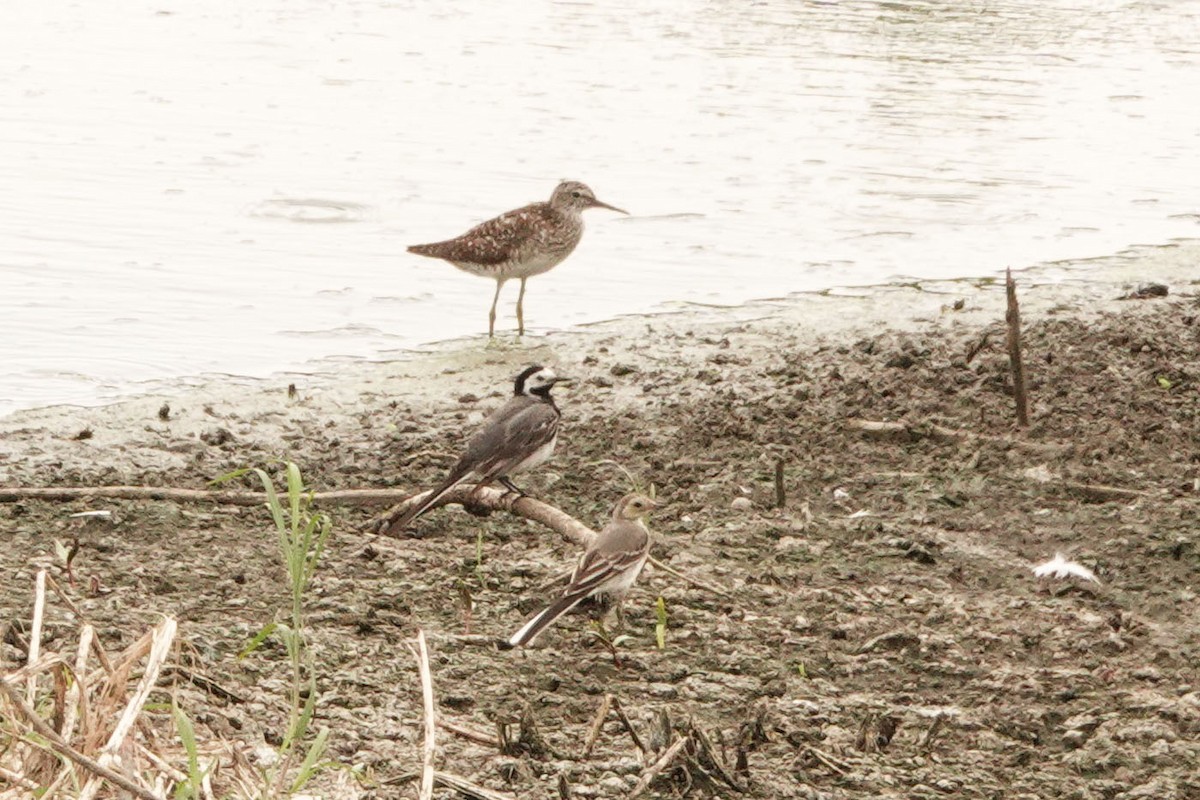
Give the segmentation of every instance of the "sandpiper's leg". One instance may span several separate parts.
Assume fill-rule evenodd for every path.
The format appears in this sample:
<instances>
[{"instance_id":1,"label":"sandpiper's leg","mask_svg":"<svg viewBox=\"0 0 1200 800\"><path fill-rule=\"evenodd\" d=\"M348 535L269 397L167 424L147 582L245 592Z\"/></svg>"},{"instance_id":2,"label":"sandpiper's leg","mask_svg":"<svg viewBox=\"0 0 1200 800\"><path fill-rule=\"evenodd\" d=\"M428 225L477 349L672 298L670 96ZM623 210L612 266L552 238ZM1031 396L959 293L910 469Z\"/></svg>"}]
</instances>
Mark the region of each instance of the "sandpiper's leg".
<instances>
[{"instance_id":1,"label":"sandpiper's leg","mask_svg":"<svg viewBox=\"0 0 1200 800\"><path fill-rule=\"evenodd\" d=\"M520 290L517 303L518 335L522 337L524 333L523 314L523 299L525 292L527 278L520 278Z\"/></svg>"},{"instance_id":2,"label":"sandpiper's leg","mask_svg":"<svg viewBox=\"0 0 1200 800\"><path fill-rule=\"evenodd\" d=\"M496 316L496 309L501 290L504 283L504 279L497 279L497 286L492 305L489 314L489 338L494 338L494 327Z\"/></svg>"}]
</instances>

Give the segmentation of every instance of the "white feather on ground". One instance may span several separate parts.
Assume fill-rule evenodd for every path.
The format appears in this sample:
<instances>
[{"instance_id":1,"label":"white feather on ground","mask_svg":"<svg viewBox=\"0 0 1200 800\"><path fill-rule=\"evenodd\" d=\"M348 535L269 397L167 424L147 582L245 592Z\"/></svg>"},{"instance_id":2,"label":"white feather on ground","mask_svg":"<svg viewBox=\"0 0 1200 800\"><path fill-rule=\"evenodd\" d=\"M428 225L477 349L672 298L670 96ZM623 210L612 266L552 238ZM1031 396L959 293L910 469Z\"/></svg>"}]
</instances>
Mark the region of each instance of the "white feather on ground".
<instances>
[{"instance_id":1,"label":"white feather on ground","mask_svg":"<svg viewBox=\"0 0 1200 800\"><path fill-rule=\"evenodd\" d=\"M1053 559L1031 567L1033 574L1037 577L1052 577L1060 579L1064 579L1072 576L1098 583L1100 582L1092 570L1078 563L1066 560L1061 553L1056 553Z\"/></svg>"}]
</instances>

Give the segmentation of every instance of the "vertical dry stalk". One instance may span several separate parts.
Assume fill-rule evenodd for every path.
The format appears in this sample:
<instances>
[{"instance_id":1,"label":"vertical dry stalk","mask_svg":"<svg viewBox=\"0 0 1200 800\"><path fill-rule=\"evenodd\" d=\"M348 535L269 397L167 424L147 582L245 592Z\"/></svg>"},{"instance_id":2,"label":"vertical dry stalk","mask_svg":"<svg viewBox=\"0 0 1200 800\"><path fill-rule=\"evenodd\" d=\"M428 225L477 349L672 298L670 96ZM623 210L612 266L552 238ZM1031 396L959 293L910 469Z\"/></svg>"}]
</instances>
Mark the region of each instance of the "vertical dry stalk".
<instances>
[{"instance_id":1,"label":"vertical dry stalk","mask_svg":"<svg viewBox=\"0 0 1200 800\"><path fill-rule=\"evenodd\" d=\"M35 596L31 631L27 659L27 665L31 666L35 664L40 656L41 638L45 605L46 575L46 570L42 569L37 572ZM26 693L26 701L30 706L35 703L37 679L36 674L31 672L27 678Z\"/></svg>"},{"instance_id":2,"label":"vertical dry stalk","mask_svg":"<svg viewBox=\"0 0 1200 800\"><path fill-rule=\"evenodd\" d=\"M581 760L585 760L589 759L607 716L614 697L610 694L605 694L602 699L601 703L595 716L587 738Z\"/></svg>"},{"instance_id":3,"label":"vertical dry stalk","mask_svg":"<svg viewBox=\"0 0 1200 800\"><path fill-rule=\"evenodd\" d=\"M63 724L60 732L63 740L69 743L73 738L76 721L80 713L80 705L87 703L87 658L94 635L94 629L89 623L82 626L79 644L74 665L74 680L68 692L65 704Z\"/></svg>"},{"instance_id":4,"label":"vertical dry stalk","mask_svg":"<svg viewBox=\"0 0 1200 800\"><path fill-rule=\"evenodd\" d=\"M688 737L681 737L673 743L661 757L648 769L644 773L629 795L629 800L633 800L645 792L656 777L673 761L688 742Z\"/></svg>"},{"instance_id":5,"label":"vertical dry stalk","mask_svg":"<svg viewBox=\"0 0 1200 800\"><path fill-rule=\"evenodd\" d=\"M1011 269L1006 269L1006 280L1007 310L1006 314L1008 350L1016 404L1017 421L1020 426L1027 427L1029 423L1028 412L1028 399L1021 351L1019 307L1016 294L1016 286L1011 274Z\"/></svg>"},{"instance_id":6,"label":"vertical dry stalk","mask_svg":"<svg viewBox=\"0 0 1200 800\"><path fill-rule=\"evenodd\" d=\"M419 797L420 800L431 800L434 783L434 758L436 747L436 731L437 723L435 713L431 674L429 666L429 659L425 636L423 630L419 628L417 636L417 645L418 667L421 681L424 710L425 733L424 737L422 778Z\"/></svg>"}]
</instances>

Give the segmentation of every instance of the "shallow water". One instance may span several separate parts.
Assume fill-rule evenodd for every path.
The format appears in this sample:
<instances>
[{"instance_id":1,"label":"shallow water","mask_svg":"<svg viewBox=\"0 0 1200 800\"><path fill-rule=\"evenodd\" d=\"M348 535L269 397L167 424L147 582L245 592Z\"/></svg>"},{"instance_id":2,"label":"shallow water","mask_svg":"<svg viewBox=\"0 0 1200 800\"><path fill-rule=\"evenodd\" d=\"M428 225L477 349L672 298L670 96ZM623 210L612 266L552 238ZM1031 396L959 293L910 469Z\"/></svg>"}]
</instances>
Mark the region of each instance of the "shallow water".
<instances>
[{"instance_id":1,"label":"shallow water","mask_svg":"<svg viewBox=\"0 0 1200 800\"><path fill-rule=\"evenodd\" d=\"M259 2L85 4L52 1L9 8L0 38L0 262L0 411L59 402L94 403L150 385L213 372L252 376L313 368L316 360L389 358L423 343L483 333L493 283L404 252L404 245L447 238L500 211L546 197L560 177L578 178L633 217L592 210L582 246L565 264L530 282L525 316L534 333L687 303L727 304L838 285L974 275L1197 235L1196 175L1200 175L1200 2L821 3L631 2L582 3ZM501 300L499 329L515 328L513 284Z\"/></svg>"}]
</instances>

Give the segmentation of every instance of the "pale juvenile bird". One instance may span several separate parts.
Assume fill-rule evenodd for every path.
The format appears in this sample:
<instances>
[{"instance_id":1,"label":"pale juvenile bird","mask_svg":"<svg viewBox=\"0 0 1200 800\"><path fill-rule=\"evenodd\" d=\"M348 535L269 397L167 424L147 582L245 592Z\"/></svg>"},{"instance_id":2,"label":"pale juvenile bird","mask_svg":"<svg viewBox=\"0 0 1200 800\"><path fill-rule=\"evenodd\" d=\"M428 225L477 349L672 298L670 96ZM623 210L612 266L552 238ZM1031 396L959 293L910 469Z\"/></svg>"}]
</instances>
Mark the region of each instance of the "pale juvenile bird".
<instances>
[{"instance_id":1,"label":"pale juvenile bird","mask_svg":"<svg viewBox=\"0 0 1200 800\"><path fill-rule=\"evenodd\" d=\"M524 646L530 643L547 627L588 597L602 595L619 603L634 584L648 559L650 536L642 518L657 506L655 501L641 494L631 493L620 499L614 509L611 520L586 550L560 598L526 622L507 642L510 647Z\"/></svg>"},{"instance_id":2,"label":"pale juvenile bird","mask_svg":"<svg viewBox=\"0 0 1200 800\"><path fill-rule=\"evenodd\" d=\"M468 442L465 450L444 481L389 528L394 531L401 530L432 507L443 494L461 483L473 480L481 487L497 481L513 492L524 493L511 482L510 476L537 466L551 457L555 448L561 414L551 395L552 387L571 380L557 376L551 368L533 364L515 377L513 396L489 416Z\"/></svg>"},{"instance_id":3,"label":"pale juvenile bird","mask_svg":"<svg viewBox=\"0 0 1200 800\"><path fill-rule=\"evenodd\" d=\"M583 232L582 210L593 207L600 207L626 214L623 210L599 201L587 185L574 181L564 181L557 186L548 202L538 202L505 213L478 225L456 238L436 243L409 246L408 251L415 254L442 259L469 273L496 280L497 287L489 314L489 337L493 337L497 304L501 289L506 280L517 277L521 282L517 305L518 335L524 335L523 302L527 278L549 271L563 261L577 247Z\"/></svg>"}]
</instances>

